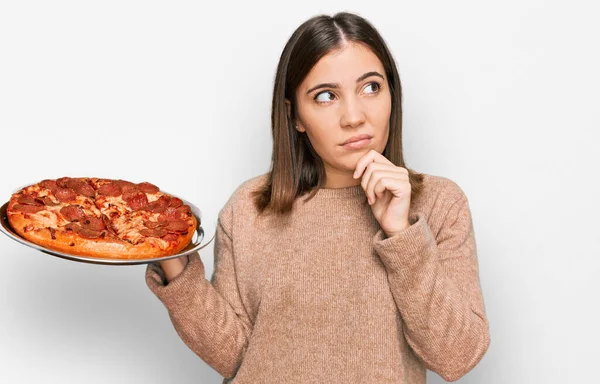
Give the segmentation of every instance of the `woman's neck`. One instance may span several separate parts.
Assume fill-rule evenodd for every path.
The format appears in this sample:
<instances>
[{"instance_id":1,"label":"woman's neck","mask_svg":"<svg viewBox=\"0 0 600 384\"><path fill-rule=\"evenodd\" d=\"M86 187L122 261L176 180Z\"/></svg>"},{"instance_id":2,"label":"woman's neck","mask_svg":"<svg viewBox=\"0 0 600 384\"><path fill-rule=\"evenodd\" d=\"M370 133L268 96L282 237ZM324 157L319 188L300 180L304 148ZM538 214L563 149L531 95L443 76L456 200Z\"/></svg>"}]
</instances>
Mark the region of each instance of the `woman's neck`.
<instances>
[{"instance_id":1,"label":"woman's neck","mask_svg":"<svg viewBox=\"0 0 600 384\"><path fill-rule=\"evenodd\" d=\"M353 171L343 171L328 169L326 169L326 179L323 185L323 188L332 189L343 188L360 185L361 183L361 179L353 179Z\"/></svg>"}]
</instances>

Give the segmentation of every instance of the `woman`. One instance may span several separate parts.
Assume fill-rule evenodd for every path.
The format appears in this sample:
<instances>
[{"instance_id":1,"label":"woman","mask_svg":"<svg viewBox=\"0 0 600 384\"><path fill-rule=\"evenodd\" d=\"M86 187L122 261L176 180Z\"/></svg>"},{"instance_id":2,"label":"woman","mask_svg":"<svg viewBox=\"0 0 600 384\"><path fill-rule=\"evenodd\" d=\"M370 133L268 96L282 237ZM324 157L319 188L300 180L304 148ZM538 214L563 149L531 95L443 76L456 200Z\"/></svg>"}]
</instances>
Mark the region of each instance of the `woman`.
<instances>
[{"instance_id":1,"label":"woman","mask_svg":"<svg viewBox=\"0 0 600 384\"><path fill-rule=\"evenodd\" d=\"M332 17L320 15L305 22L292 35L281 55L274 86L272 110L273 155L270 172L243 182L220 211L216 234L214 273L209 283L199 255L147 265L146 283L167 308L173 324L182 340L200 357L225 378L224 383L425 383L427 367L451 382L463 376L480 361L491 341L479 282L475 238L467 197L456 183L444 177L416 173L405 166L402 155L401 126L401 86L395 63L382 38L366 20L354 14L340 13Z\"/></svg>"}]
</instances>

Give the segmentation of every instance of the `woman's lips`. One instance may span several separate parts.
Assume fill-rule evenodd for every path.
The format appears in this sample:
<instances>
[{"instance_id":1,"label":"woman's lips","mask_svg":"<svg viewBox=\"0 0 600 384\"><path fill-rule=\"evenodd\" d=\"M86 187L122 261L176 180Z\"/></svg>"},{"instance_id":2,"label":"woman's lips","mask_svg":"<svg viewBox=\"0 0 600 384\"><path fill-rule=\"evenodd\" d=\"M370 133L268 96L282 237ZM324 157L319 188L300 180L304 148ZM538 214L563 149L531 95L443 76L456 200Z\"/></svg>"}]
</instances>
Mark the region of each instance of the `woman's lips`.
<instances>
[{"instance_id":1,"label":"woman's lips","mask_svg":"<svg viewBox=\"0 0 600 384\"><path fill-rule=\"evenodd\" d=\"M352 142L342 145L343 148L350 149L360 149L365 147L370 144L371 140L371 138L366 138L361 140Z\"/></svg>"}]
</instances>

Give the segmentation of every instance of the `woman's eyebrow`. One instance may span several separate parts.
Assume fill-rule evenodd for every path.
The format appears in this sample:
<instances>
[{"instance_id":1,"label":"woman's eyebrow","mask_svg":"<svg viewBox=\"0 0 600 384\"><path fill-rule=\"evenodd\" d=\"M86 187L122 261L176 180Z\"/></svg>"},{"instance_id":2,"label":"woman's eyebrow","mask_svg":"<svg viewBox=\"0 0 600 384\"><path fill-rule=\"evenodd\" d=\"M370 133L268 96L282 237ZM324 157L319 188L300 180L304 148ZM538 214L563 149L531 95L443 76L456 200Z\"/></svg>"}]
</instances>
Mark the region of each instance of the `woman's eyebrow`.
<instances>
[{"instance_id":1,"label":"woman's eyebrow","mask_svg":"<svg viewBox=\"0 0 600 384\"><path fill-rule=\"evenodd\" d=\"M307 94L309 94L315 90L323 88L339 88L339 84L335 83L323 83L315 86L311 88L307 91ZM370 71L360 76L356 81L357 83L364 80L365 79L372 76L377 76L381 78L382 79L384 79L383 75L375 71Z\"/></svg>"}]
</instances>

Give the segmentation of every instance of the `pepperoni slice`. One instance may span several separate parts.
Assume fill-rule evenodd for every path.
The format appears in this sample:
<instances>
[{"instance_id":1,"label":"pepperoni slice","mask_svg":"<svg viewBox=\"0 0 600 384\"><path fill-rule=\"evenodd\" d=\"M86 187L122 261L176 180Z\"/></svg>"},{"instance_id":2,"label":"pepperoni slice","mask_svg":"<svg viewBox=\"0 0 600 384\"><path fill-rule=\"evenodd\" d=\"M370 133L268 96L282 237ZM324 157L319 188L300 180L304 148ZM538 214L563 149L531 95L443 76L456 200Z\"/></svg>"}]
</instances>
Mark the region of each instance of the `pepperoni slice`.
<instances>
[{"instance_id":1,"label":"pepperoni slice","mask_svg":"<svg viewBox=\"0 0 600 384\"><path fill-rule=\"evenodd\" d=\"M67 224L62 228L64 228L68 231L72 231L76 233L78 233L80 232L82 228L81 227L78 223L72 222Z\"/></svg>"},{"instance_id":2,"label":"pepperoni slice","mask_svg":"<svg viewBox=\"0 0 600 384\"><path fill-rule=\"evenodd\" d=\"M166 196L162 196L157 200L153 201L149 203L148 204L144 209L151 212L156 213L163 213L168 206L169 204L169 198Z\"/></svg>"},{"instance_id":3,"label":"pepperoni slice","mask_svg":"<svg viewBox=\"0 0 600 384\"><path fill-rule=\"evenodd\" d=\"M119 196L122 194L122 190L120 186L118 184L111 182L103 184L98 188L98 194L115 197Z\"/></svg>"},{"instance_id":4,"label":"pepperoni slice","mask_svg":"<svg viewBox=\"0 0 600 384\"><path fill-rule=\"evenodd\" d=\"M126 201L128 205L132 210L136 211L142 209L147 206L148 200L146 194L143 192L135 190L128 190L124 192L122 197L124 201Z\"/></svg>"},{"instance_id":5,"label":"pepperoni slice","mask_svg":"<svg viewBox=\"0 0 600 384\"><path fill-rule=\"evenodd\" d=\"M169 206L175 208L182 206L183 204L182 200L176 197L172 197L170 202Z\"/></svg>"},{"instance_id":6,"label":"pepperoni slice","mask_svg":"<svg viewBox=\"0 0 600 384\"><path fill-rule=\"evenodd\" d=\"M77 193L71 189L59 187L54 193L55 197L60 201L62 202L75 201L76 199Z\"/></svg>"},{"instance_id":7,"label":"pepperoni slice","mask_svg":"<svg viewBox=\"0 0 600 384\"><path fill-rule=\"evenodd\" d=\"M44 180L43 180L38 184L42 187L50 190L54 193L55 190L59 188L58 187L56 180L46 179Z\"/></svg>"},{"instance_id":8,"label":"pepperoni slice","mask_svg":"<svg viewBox=\"0 0 600 384\"><path fill-rule=\"evenodd\" d=\"M59 183L57 179L57 184L62 187L70 188L75 190L86 182L81 179L77 178L61 178Z\"/></svg>"},{"instance_id":9,"label":"pepperoni slice","mask_svg":"<svg viewBox=\"0 0 600 384\"><path fill-rule=\"evenodd\" d=\"M102 231L102 230L106 229L106 227L103 220L100 218L95 217L90 215L87 215L78 221L81 223L82 228L87 229L98 231Z\"/></svg>"},{"instance_id":10,"label":"pepperoni slice","mask_svg":"<svg viewBox=\"0 0 600 384\"><path fill-rule=\"evenodd\" d=\"M39 197L34 200L38 201L41 204L48 206L55 206L60 204L54 202L49 196L42 196L44 197Z\"/></svg>"},{"instance_id":11,"label":"pepperoni slice","mask_svg":"<svg viewBox=\"0 0 600 384\"><path fill-rule=\"evenodd\" d=\"M62 178L58 178L56 181L57 186L63 188L67 188L67 182L72 178L68 177L60 177Z\"/></svg>"},{"instance_id":12,"label":"pepperoni slice","mask_svg":"<svg viewBox=\"0 0 600 384\"><path fill-rule=\"evenodd\" d=\"M60 212L66 220L71 221L75 221L81 219L86 216L81 206L77 205L67 205L60 210Z\"/></svg>"},{"instance_id":13,"label":"pepperoni slice","mask_svg":"<svg viewBox=\"0 0 600 384\"><path fill-rule=\"evenodd\" d=\"M85 238L104 238L108 232L103 230L102 231L86 228L82 228L79 224L75 223L69 223L63 227L68 231L72 231Z\"/></svg>"},{"instance_id":14,"label":"pepperoni slice","mask_svg":"<svg viewBox=\"0 0 600 384\"><path fill-rule=\"evenodd\" d=\"M74 188L73 189L78 193L86 197L94 197L96 193L93 187L87 183L83 183Z\"/></svg>"},{"instance_id":15,"label":"pepperoni slice","mask_svg":"<svg viewBox=\"0 0 600 384\"><path fill-rule=\"evenodd\" d=\"M166 221L160 221L156 222L150 221L144 221L144 226L150 229L158 228L159 227L163 227L167 225L169 223Z\"/></svg>"},{"instance_id":16,"label":"pepperoni slice","mask_svg":"<svg viewBox=\"0 0 600 384\"><path fill-rule=\"evenodd\" d=\"M161 239L168 241L176 241L179 239L179 235L175 233L169 233L166 235L161 237Z\"/></svg>"},{"instance_id":17,"label":"pepperoni slice","mask_svg":"<svg viewBox=\"0 0 600 384\"><path fill-rule=\"evenodd\" d=\"M168 222L176 220L181 220L184 218L179 217L179 215L175 210L172 214L168 215L167 215L164 213L160 214L158 218L159 221L168 221Z\"/></svg>"},{"instance_id":18,"label":"pepperoni slice","mask_svg":"<svg viewBox=\"0 0 600 384\"><path fill-rule=\"evenodd\" d=\"M57 180L57 184L61 187L73 189L77 193L87 197L95 197L95 191L84 179L80 178L62 178Z\"/></svg>"},{"instance_id":19,"label":"pepperoni slice","mask_svg":"<svg viewBox=\"0 0 600 384\"><path fill-rule=\"evenodd\" d=\"M41 205L34 205L20 204L16 204L13 206L13 210L24 213L36 213L40 211L45 210L45 207Z\"/></svg>"},{"instance_id":20,"label":"pepperoni slice","mask_svg":"<svg viewBox=\"0 0 600 384\"><path fill-rule=\"evenodd\" d=\"M184 205L176 208L171 207L167 207L163 213L159 216L159 220L164 220L170 221L177 220L184 220L188 219L191 215L191 211L189 206ZM161 218L162 215L162 219Z\"/></svg>"},{"instance_id":21,"label":"pepperoni slice","mask_svg":"<svg viewBox=\"0 0 600 384\"><path fill-rule=\"evenodd\" d=\"M147 237L160 237L164 236L168 234L167 230L163 228L156 228L152 229L143 229L139 231L140 234Z\"/></svg>"},{"instance_id":22,"label":"pepperoni slice","mask_svg":"<svg viewBox=\"0 0 600 384\"><path fill-rule=\"evenodd\" d=\"M183 206L177 207L177 212L179 212L183 217L184 218L189 217L191 214L191 209L190 207L186 205L181 205Z\"/></svg>"},{"instance_id":23,"label":"pepperoni slice","mask_svg":"<svg viewBox=\"0 0 600 384\"><path fill-rule=\"evenodd\" d=\"M177 219L179 218L179 214L176 208L171 207L167 207L163 213L168 219L169 220Z\"/></svg>"},{"instance_id":24,"label":"pepperoni slice","mask_svg":"<svg viewBox=\"0 0 600 384\"><path fill-rule=\"evenodd\" d=\"M29 195L22 195L17 198L17 202L20 204L31 205L43 205L43 203L38 202L33 196Z\"/></svg>"},{"instance_id":25,"label":"pepperoni slice","mask_svg":"<svg viewBox=\"0 0 600 384\"><path fill-rule=\"evenodd\" d=\"M143 192L148 193L154 193L159 192L159 188L155 185L147 182L137 183L137 189L138 189Z\"/></svg>"},{"instance_id":26,"label":"pepperoni slice","mask_svg":"<svg viewBox=\"0 0 600 384\"><path fill-rule=\"evenodd\" d=\"M176 219L178 220L169 221L167 226L165 227L167 231L172 232L184 232L188 231L189 227L190 227L188 223L182 220Z\"/></svg>"},{"instance_id":27,"label":"pepperoni slice","mask_svg":"<svg viewBox=\"0 0 600 384\"><path fill-rule=\"evenodd\" d=\"M119 179L112 182L120 186L124 194L126 191L133 190L137 190L137 185L131 182Z\"/></svg>"}]
</instances>

